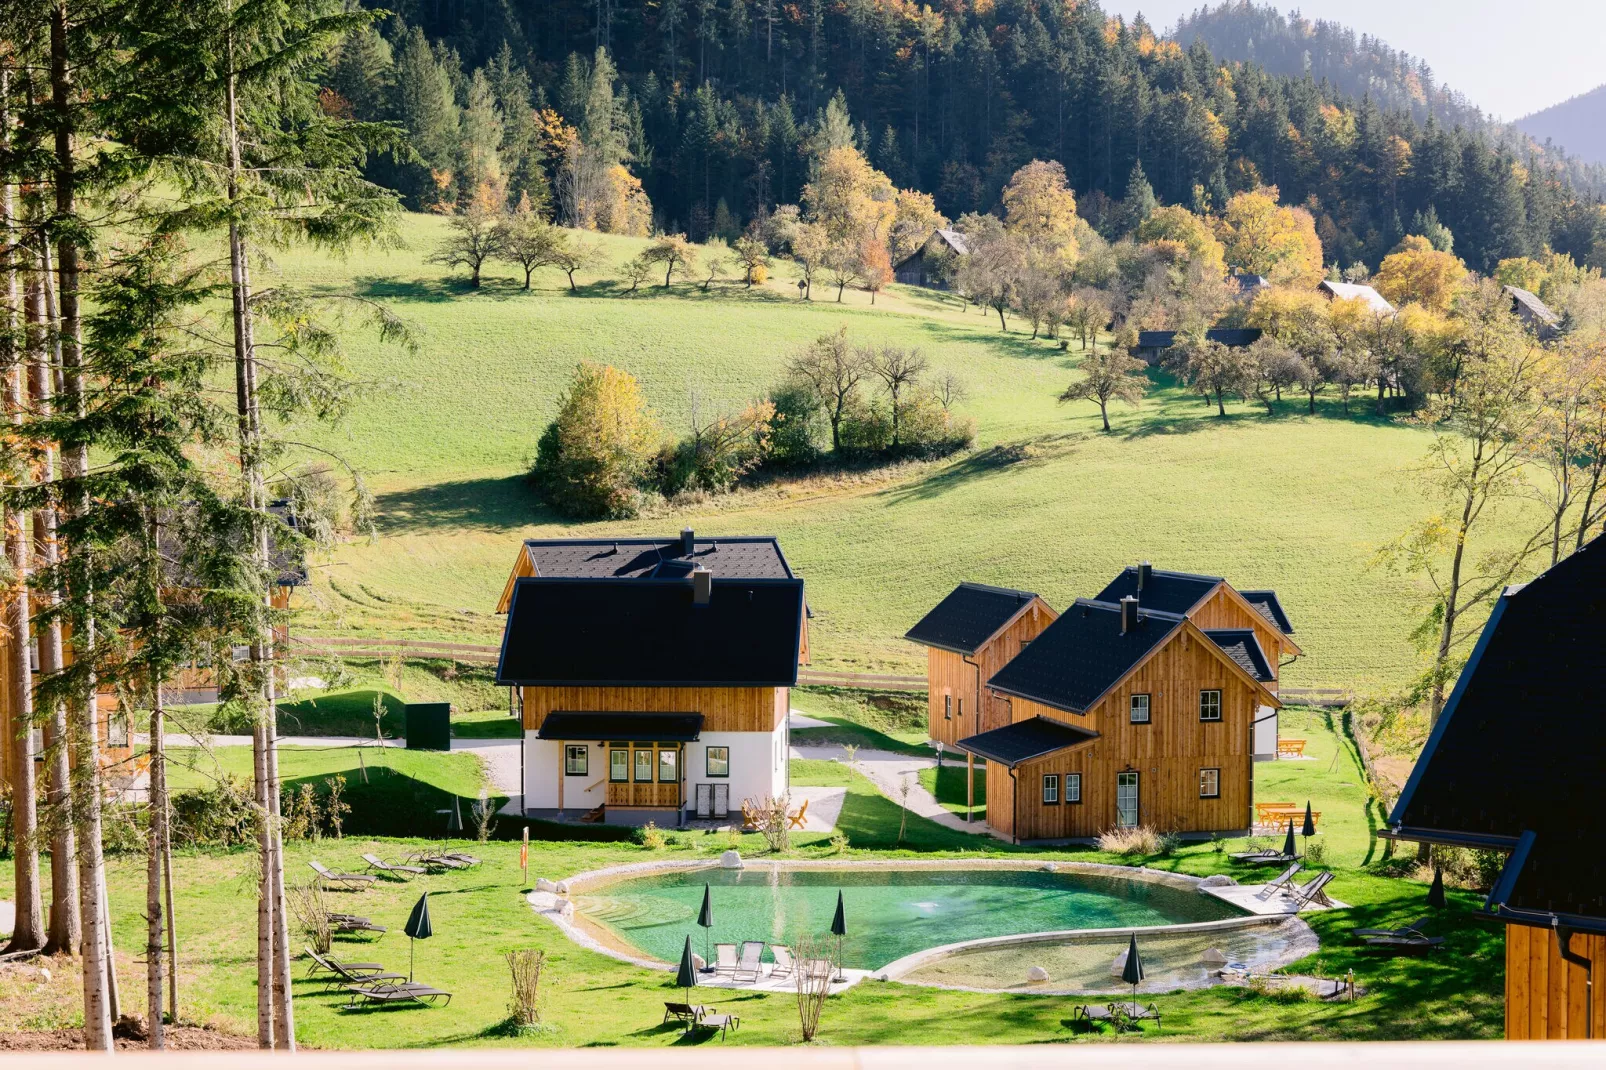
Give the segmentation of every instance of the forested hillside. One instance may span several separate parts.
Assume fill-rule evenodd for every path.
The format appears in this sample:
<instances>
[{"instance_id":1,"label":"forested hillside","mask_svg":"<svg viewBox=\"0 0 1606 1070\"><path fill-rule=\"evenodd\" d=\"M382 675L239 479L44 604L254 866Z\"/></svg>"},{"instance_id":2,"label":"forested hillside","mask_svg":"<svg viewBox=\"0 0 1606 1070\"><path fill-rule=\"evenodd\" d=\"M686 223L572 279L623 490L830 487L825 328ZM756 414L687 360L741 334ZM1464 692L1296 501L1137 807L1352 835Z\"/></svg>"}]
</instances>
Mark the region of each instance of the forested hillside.
<instances>
[{"instance_id":1,"label":"forested hillside","mask_svg":"<svg viewBox=\"0 0 1606 1070\"><path fill-rule=\"evenodd\" d=\"M1600 214L1558 164L1513 155L1488 134L1424 118L1409 99L1359 98L1335 84L1266 73L1252 64L1222 64L1202 42L1185 48L1158 38L1148 25L1110 19L1096 4L944 3L928 7L899 0L729 0L554 0L521 6L386 0L396 15L348 41L332 59L326 106L405 125L419 154L416 162L372 168L417 208L463 201L495 171L513 205L523 196L564 198L564 181L606 186L611 229L656 228L731 237L777 204L797 203L820 139L851 139L897 187L927 190L947 217L993 208L1008 177L1033 157L1062 162L1084 216L1108 234L1121 230L1117 206L1139 161L1160 201L1220 212L1231 194L1269 184L1313 214L1328 263L1376 265L1421 218L1435 215L1454 233L1456 253L1479 270L1548 247L1588 260L1603 229ZM570 141L604 166L563 176L562 158ZM840 91L850 118L844 129L826 126L824 106Z\"/></svg>"},{"instance_id":2,"label":"forested hillside","mask_svg":"<svg viewBox=\"0 0 1606 1070\"><path fill-rule=\"evenodd\" d=\"M1519 120L1517 125L1535 139L1552 142L1580 158L1606 164L1606 84L1591 91L1577 96Z\"/></svg>"}]
</instances>

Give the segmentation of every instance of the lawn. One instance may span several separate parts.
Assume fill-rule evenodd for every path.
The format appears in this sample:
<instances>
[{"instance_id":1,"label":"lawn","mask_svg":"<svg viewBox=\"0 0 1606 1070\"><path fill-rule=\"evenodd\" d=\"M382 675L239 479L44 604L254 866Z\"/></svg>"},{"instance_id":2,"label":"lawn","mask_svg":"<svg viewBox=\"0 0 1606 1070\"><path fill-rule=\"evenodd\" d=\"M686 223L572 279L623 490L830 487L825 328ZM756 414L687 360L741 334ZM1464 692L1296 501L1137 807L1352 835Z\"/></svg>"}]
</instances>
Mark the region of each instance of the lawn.
<instances>
[{"instance_id":1,"label":"lawn","mask_svg":"<svg viewBox=\"0 0 1606 1070\"><path fill-rule=\"evenodd\" d=\"M963 755L955 755L940 766L922 769L917 776L922 787L934 796L945 809L962 815L967 812L967 800L970 796L969 776ZM986 774L985 763L978 762L974 772L974 792L975 806L972 812L975 820L984 820L986 812Z\"/></svg>"},{"instance_id":2,"label":"lawn","mask_svg":"<svg viewBox=\"0 0 1606 1070\"><path fill-rule=\"evenodd\" d=\"M456 992L450 1008L347 1013L340 998L298 978L297 1028L302 1044L325 1047L672 1045L687 1042L678 1030L659 1026L670 977L629 966L575 945L523 905L517 843L492 842L472 846L487 861L476 870L381 884L361 893L333 893L342 907L370 915L394 930L376 941L340 941L337 952L401 967L408 955L399 927L421 890L430 890L435 936L416 947L418 977ZM1361 797L1352 758L1318 713L1301 725L1295 710L1287 724L1306 733L1315 761L1266 763L1256 768L1262 784L1324 811L1323 832L1336 876L1332 889L1352 910L1307 915L1324 948L1294 969L1333 977L1352 967L1370 993L1354 1004L1290 1003L1233 988L1160 995L1166 1029L1151 1039L1257 1040L1494 1038L1502 1031L1502 930L1472 917L1478 896L1452 888L1442 953L1424 958L1382 958L1360 952L1346 937L1350 926L1405 921L1420 915L1425 887L1360 864L1375 844L1355 803ZM827 1044L966 1044L1007 1040L1024 1043L1093 1041L1070 1026L1071 999L963 993L870 982L828 1002L820 1035ZM253 1018L251 855L247 852L181 852L175 865L184 1017L249 1032ZM1122 860L1088 850L1025 849L955 832L910 814L903 844L898 847L899 808L838 762L800 761L792 767L795 781L848 787L842 819L850 857L1022 856L1129 862L1198 875L1231 870L1221 853L1237 843L1187 844L1167 857ZM664 848L535 839L528 877L560 877L603 866L655 858L714 858L732 843L725 834L672 833ZM0 978L0 1029L68 1026L79 1020L75 972L63 962L48 985ZM113 859L110 881L124 1000L138 1004L143 874L138 857ZM544 1032L513 1039L501 1030L507 999L503 951L536 947L548 955L543 984ZM710 992L696 998L741 1015L744 1026L726 1042L735 1045L788 1044L797 1039L795 999L787 995ZM336 868L354 867L365 850L394 858L428 841L353 837L287 845L288 874L298 883L310 857ZM458 755L393 752L398 773L462 796L477 789L477 772ZM316 777L351 768L337 750L285 751L286 776ZM794 836L792 857L823 857L837 851L823 833ZM758 835L737 838L744 856L764 856ZM10 866L0 870L0 896L9 893Z\"/></svg>"},{"instance_id":3,"label":"lawn","mask_svg":"<svg viewBox=\"0 0 1606 1070\"><path fill-rule=\"evenodd\" d=\"M1155 392L1137 409L1117 409L1112 434L1100 434L1093 405L1055 403L1081 357L931 294L894 287L872 310L863 294L801 303L784 264L768 287L619 291L589 276L576 294L549 273L524 293L501 265L474 294L422 259L442 234L441 220L409 215L401 226L407 249L358 252L343 260L291 251L276 262L282 278L380 300L418 329L417 354L382 346L352 324L348 334L351 371L376 388L337 430L303 434L359 465L378 497L379 536L347 542L314 569L314 582L297 597L299 630L497 640L501 622L492 611L521 537L669 532L686 525L711 534L773 532L810 588L814 663L820 667L919 671L921 652L900 636L961 578L1030 587L1057 606L1096 592L1117 569L1145 557L1167 567L1224 574L1240 585L1277 587L1307 653L1284 674L1287 686L1381 687L1400 683L1417 664L1407 638L1415 611L1399 580L1369 566L1377 547L1428 510L1407 473L1429 444L1421 427L1372 417L1364 402L1348 417L1328 398L1311 417L1290 399L1270 418L1260 407L1232 404L1225 420L1157 372ZM857 342L915 345L969 387L963 409L978 421L978 450L947 462L740 494L621 524L566 524L534 501L521 477L576 361L610 361L636 374L668 433L682 434L694 397L704 408L747 401L775 382L795 348L843 324ZM609 238L608 257L622 262L637 243Z\"/></svg>"}]
</instances>

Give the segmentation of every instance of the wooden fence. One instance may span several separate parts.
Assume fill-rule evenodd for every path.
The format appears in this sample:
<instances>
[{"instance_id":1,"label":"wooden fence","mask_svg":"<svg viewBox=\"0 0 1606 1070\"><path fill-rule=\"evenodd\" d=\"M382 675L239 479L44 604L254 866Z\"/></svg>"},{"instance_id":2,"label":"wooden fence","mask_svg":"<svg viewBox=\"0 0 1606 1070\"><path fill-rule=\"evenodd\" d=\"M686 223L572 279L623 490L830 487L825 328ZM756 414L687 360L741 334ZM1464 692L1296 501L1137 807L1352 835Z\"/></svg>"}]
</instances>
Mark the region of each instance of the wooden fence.
<instances>
[{"instance_id":1,"label":"wooden fence","mask_svg":"<svg viewBox=\"0 0 1606 1070\"><path fill-rule=\"evenodd\" d=\"M1346 689L1302 688L1281 688L1278 695L1286 704L1327 708L1345 708L1354 702L1354 692Z\"/></svg>"}]
</instances>

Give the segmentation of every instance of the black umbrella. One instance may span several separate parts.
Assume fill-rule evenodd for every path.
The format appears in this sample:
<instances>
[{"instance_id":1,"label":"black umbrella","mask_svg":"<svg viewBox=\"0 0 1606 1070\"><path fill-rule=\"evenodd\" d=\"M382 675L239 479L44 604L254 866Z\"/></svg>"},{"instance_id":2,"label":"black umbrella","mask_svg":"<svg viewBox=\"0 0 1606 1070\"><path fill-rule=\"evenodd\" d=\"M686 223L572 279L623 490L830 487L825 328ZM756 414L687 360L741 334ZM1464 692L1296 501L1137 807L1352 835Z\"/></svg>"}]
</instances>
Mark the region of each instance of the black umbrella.
<instances>
[{"instance_id":1,"label":"black umbrella","mask_svg":"<svg viewBox=\"0 0 1606 1070\"><path fill-rule=\"evenodd\" d=\"M689 988L697 986L697 973L693 960L689 933L686 938L676 978L676 985L686 990L686 1001L689 1006ZM686 1028L690 1028L689 1021Z\"/></svg>"},{"instance_id":2,"label":"black umbrella","mask_svg":"<svg viewBox=\"0 0 1606 1070\"><path fill-rule=\"evenodd\" d=\"M1434 877L1427 898L1427 905L1434 909L1442 909L1446 908L1446 902L1442 874L1442 870L1436 866L1434 872Z\"/></svg>"},{"instance_id":3,"label":"black umbrella","mask_svg":"<svg viewBox=\"0 0 1606 1070\"><path fill-rule=\"evenodd\" d=\"M460 812L458 797L454 795L452 808L447 817L447 830L448 836L453 833L461 833L463 829Z\"/></svg>"},{"instance_id":4,"label":"black umbrella","mask_svg":"<svg viewBox=\"0 0 1606 1070\"><path fill-rule=\"evenodd\" d=\"M709 944L711 940L711 930L714 924L712 915L711 892L709 885L705 882L705 891L697 921L697 924L705 929L705 951L710 952L705 957L703 972L712 973L715 969Z\"/></svg>"},{"instance_id":5,"label":"black umbrella","mask_svg":"<svg viewBox=\"0 0 1606 1070\"><path fill-rule=\"evenodd\" d=\"M1301 836L1305 838L1307 854L1308 854L1308 838L1316 834L1315 824L1313 818L1313 812L1308 799L1305 812L1304 821L1301 831Z\"/></svg>"},{"instance_id":6,"label":"black umbrella","mask_svg":"<svg viewBox=\"0 0 1606 1070\"><path fill-rule=\"evenodd\" d=\"M1295 857L1296 855L1294 824L1290 818L1283 848L1283 854L1288 857Z\"/></svg>"},{"instance_id":7,"label":"black umbrella","mask_svg":"<svg viewBox=\"0 0 1606 1070\"><path fill-rule=\"evenodd\" d=\"M838 939L838 950L837 975L833 980L838 981L845 981L846 977L842 972L842 950L843 938L846 933L845 913L843 896L843 892L839 889L838 899L830 930Z\"/></svg>"},{"instance_id":8,"label":"black umbrella","mask_svg":"<svg viewBox=\"0 0 1606 1070\"><path fill-rule=\"evenodd\" d=\"M1133 988L1133 1001L1136 1002L1136 988L1144 979L1144 971L1135 934L1131 935L1129 947L1121 976L1124 983L1130 984Z\"/></svg>"},{"instance_id":9,"label":"black umbrella","mask_svg":"<svg viewBox=\"0 0 1606 1070\"><path fill-rule=\"evenodd\" d=\"M413 978L413 942L420 939L427 939L434 935L428 905L428 895L426 891L416 903L404 927L404 932L409 938L409 983Z\"/></svg>"}]
</instances>

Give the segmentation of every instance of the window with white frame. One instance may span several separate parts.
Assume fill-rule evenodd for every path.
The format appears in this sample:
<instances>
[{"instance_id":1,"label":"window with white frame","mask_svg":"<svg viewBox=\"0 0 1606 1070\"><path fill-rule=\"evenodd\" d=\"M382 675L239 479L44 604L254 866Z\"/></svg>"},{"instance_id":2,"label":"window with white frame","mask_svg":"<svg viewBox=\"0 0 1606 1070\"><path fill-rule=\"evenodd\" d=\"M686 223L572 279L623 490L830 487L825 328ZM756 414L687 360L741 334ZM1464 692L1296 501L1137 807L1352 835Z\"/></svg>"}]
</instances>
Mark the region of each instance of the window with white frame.
<instances>
[{"instance_id":1,"label":"window with white frame","mask_svg":"<svg viewBox=\"0 0 1606 1070\"><path fill-rule=\"evenodd\" d=\"M944 699L944 716L945 720L951 720L953 712L953 699L951 695L945 694Z\"/></svg>"},{"instance_id":2,"label":"window with white frame","mask_svg":"<svg viewBox=\"0 0 1606 1070\"><path fill-rule=\"evenodd\" d=\"M129 746L129 719L126 713L118 712L111 715L108 721L106 742L108 747L117 748L125 748Z\"/></svg>"},{"instance_id":3,"label":"window with white frame","mask_svg":"<svg viewBox=\"0 0 1606 1070\"><path fill-rule=\"evenodd\" d=\"M1059 791L1060 777L1056 774L1047 774L1042 777L1042 798L1044 805L1056 805L1060 802Z\"/></svg>"},{"instance_id":4,"label":"window with white frame","mask_svg":"<svg viewBox=\"0 0 1606 1070\"><path fill-rule=\"evenodd\" d=\"M611 782L620 783L629 781L629 773L630 751L624 747L615 747L609 749L609 778Z\"/></svg>"},{"instance_id":5,"label":"window with white frame","mask_svg":"<svg viewBox=\"0 0 1606 1070\"><path fill-rule=\"evenodd\" d=\"M1222 721L1222 690L1216 690L1201 690L1199 703L1200 721Z\"/></svg>"},{"instance_id":6,"label":"window with white frame","mask_svg":"<svg viewBox=\"0 0 1606 1070\"><path fill-rule=\"evenodd\" d=\"M1077 804L1081 802L1080 793L1081 773L1069 773L1064 775L1064 802Z\"/></svg>"},{"instance_id":7,"label":"window with white frame","mask_svg":"<svg viewBox=\"0 0 1606 1070\"><path fill-rule=\"evenodd\" d=\"M1219 782L1220 774L1219 768L1202 768L1199 774L1200 798L1215 798L1220 796L1220 786Z\"/></svg>"},{"instance_id":8,"label":"window with white frame","mask_svg":"<svg viewBox=\"0 0 1606 1070\"><path fill-rule=\"evenodd\" d=\"M565 745L565 769L566 775L575 776L583 776L588 775L589 746L584 745Z\"/></svg>"},{"instance_id":9,"label":"window with white frame","mask_svg":"<svg viewBox=\"0 0 1606 1070\"><path fill-rule=\"evenodd\" d=\"M1131 695L1130 702L1130 724L1148 724L1151 720L1151 696L1145 693Z\"/></svg>"}]
</instances>

